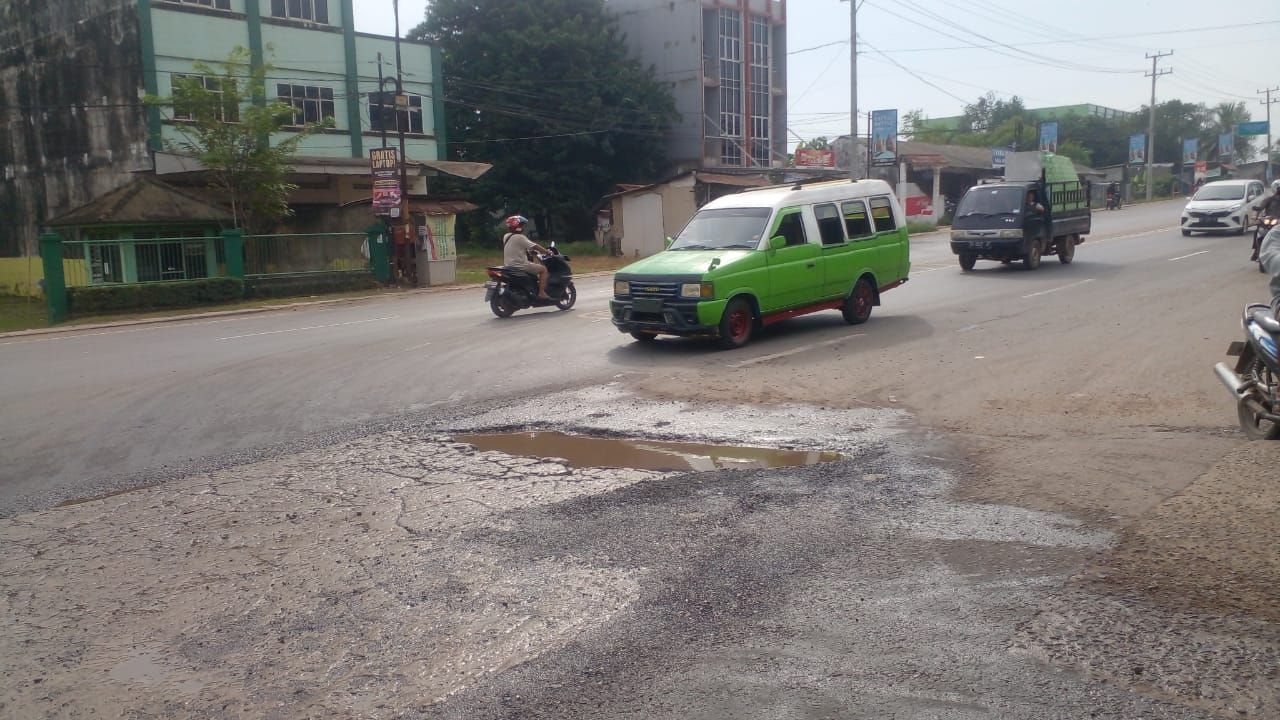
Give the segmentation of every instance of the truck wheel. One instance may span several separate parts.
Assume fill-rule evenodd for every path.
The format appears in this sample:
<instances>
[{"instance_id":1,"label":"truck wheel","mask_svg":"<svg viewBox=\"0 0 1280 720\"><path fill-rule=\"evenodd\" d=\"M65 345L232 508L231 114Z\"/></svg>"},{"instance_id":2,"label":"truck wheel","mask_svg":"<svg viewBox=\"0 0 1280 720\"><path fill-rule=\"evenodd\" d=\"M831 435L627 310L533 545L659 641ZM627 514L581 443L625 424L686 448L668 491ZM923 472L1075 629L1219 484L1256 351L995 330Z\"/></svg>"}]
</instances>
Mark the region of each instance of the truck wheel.
<instances>
[{"instance_id":1,"label":"truck wheel","mask_svg":"<svg viewBox=\"0 0 1280 720\"><path fill-rule=\"evenodd\" d=\"M754 329L755 319L750 302L740 297L730 301L726 307L719 325L719 344L726 349L735 349L745 346L750 340Z\"/></svg>"},{"instance_id":2,"label":"truck wheel","mask_svg":"<svg viewBox=\"0 0 1280 720\"><path fill-rule=\"evenodd\" d=\"M1076 242L1075 236L1066 236L1058 240L1058 248L1057 255L1060 262L1065 265L1073 262Z\"/></svg>"},{"instance_id":3,"label":"truck wheel","mask_svg":"<svg viewBox=\"0 0 1280 720\"><path fill-rule=\"evenodd\" d=\"M870 318L875 303L875 291L870 281L863 277L858 280L850 294L845 300L842 310L842 314L847 324L856 325L864 323Z\"/></svg>"},{"instance_id":4,"label":"truck wheel","mask_svg":"<svg viewBox=\"0 0 1280 720\"><path fill-rule=\"evenodd\" d=\"M1185 237L1191 236L1191 234L1192 234L1190 230L1182 229L1181 234Z\"/></svg>"},{"instance_id":5,"label":"truck wheel","mask_svg":"<svg viewBox=\"0 0 1280 720\"><path fill-rule=\"evenodd\" d=\"M1035 270L1040 266L1042 255L1042 241L1037 239L1033 242L1029 251L1023 260L1024 269L1030 271Z\"/></svg>"},{"instance_id":6,"label":"truck wheel","mask_svg":"<svg viewBox=\"0 0 1280 720\"><path fill-rule=\"evenodd\" d=\"M968 272L973 270L976 264L977 256L973 253L960 253L958 257L960 266L963 271Z\"/></svg>"}]
</instances>

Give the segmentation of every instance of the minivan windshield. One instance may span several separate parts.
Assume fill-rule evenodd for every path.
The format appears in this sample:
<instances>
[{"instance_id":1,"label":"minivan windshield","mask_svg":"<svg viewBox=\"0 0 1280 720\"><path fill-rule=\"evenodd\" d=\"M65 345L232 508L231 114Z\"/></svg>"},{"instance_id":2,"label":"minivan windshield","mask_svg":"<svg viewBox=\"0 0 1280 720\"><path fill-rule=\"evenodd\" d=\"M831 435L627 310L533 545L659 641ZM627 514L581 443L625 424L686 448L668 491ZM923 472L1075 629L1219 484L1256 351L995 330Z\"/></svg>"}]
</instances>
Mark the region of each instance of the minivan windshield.
<instances>
[{"instance_id":1,"label":"minivan windshield","mask_svg":"<svg viewBox=\"0 0 1280 720\"><path fill-rule=\"evenodd\" d=\"M1204 186L1194 194L1193 200L1203 201L1242 200L1245 196L1245 185L1209 184Z\"/></svg>"},{"instance_id":2,"label":"minivan windshield","mask_svg":"<svg viewBox=\"0 0 1280 720\"><path fill-rule=\"evenodd\" d=\"M1016 214L1021 211L1026 193L1025 189L1017 187L993 187L987 188L977 187L969 190L963 197L956 211L956 217L962 217L978 215L995 215Z\"/></svg>"},{"instance_id":3,"label":"minivan windshield","mask_svg":"<svg viewBox=\"0 0 1280 720\"><path fill-rule=\"evenodd\" d=\"M765 224L771 213L771 208L726 208L722 209L705 209L698 212L682 230L669 249L675 251L741 248L753 250L757 248L765 229Z\"/></svg>"}]
</instances>

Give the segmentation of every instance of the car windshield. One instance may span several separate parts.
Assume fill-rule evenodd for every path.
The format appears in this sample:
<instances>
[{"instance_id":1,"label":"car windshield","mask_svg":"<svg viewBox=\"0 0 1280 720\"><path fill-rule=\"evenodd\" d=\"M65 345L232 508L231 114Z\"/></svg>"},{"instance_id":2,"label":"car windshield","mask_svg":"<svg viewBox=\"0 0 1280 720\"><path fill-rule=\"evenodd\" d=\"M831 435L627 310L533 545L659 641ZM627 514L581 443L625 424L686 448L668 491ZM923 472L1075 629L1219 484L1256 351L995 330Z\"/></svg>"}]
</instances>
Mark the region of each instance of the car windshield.
<instances>
[{"instance_id":1,"label":"car windshield","mask_svg":"<svg viewBox=\"0 0 1280 720\"><path fill-rule=\"evenodd\" d=\"M982 188L972 188L965 194L956 210L956 217L963 217L973 215L992 215L1015 214L1020 212L1026 191L1017 187L1004 187Z\"/></svg>"},{"instance_id":2,"label":"car windshield","mask_svg":"<svg viewBox=\"0 0 1280 720\"><path fill-rule=\"evenodd\" d=\"M1209 184L1204 186L1194 195L1193 200L1202 201L1242 200L1245 195L1245 189L1243 185L1215 185Z\"/></svg>"},{"instance_id":3,"label":"car windshield","mask_svg":"<svg viewBox=\"0 0 1280 720\"><path fill-rule=\"evenodd\" d=\"M770 208L729 208L725 209L704 209L694 216L671 245L669 250L696 250L737 248L756 249L765 230L765 224L771 213Z\"/></svg>"}]
</instances>

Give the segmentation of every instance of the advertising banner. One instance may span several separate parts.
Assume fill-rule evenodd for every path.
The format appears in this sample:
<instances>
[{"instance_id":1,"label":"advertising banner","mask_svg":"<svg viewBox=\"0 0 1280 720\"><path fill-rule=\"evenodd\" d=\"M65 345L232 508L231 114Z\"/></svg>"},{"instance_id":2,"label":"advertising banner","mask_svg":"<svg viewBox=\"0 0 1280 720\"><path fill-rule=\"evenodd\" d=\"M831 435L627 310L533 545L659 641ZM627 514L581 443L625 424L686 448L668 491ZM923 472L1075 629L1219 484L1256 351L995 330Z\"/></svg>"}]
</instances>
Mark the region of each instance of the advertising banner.
<instances>
[{"instance_id":1,"label":"advertising banner","mask_svg":"<svg viewBox=\"0 0 1280 720\"><path fill-rule=\"evenodd\" d=\"M1226 133L1219 136L1219 161L1229 163L1233 161L1234 155L1234 133Z\"/></svg>"},{"instance_id":2,"label":"advertising banner","mask_svg":"<svg viewBox=\"0 0 1280 720\"><path fill-rule=\"evenodd\" d=\"M1195 164L1198 152L1198 141L1195 137L1183 140L1183 148L1182 163L1185 165L1191 165Z\"/></svg>"},{"instance_id":3,"label":"advertising banner","mask_svg":"<svg viewBox=\"0 0 1280 720\"><path fill-rule=\"evenodd\" d=\"M896 164L897 150L898 110L892 109L872 111L872 144L871 148L872 164L879 166L890 166Z\"/></svg>"},{"instance_id":4,"label":"advertising banner","mask_svg":"<svg viewBox=\"0 0 1280 720\"><path fill-rule=\"evenodd\" d=\"M991 167L994 169L1004 169L1007 164L1007 156L1008 150L1004 148L991 148L991 156L992 154Z\"/></svg>"},{"instance_id":5,"label":"advertising banner","mask_svg":"<svg viewBox=\"0 0 1280 720\"><path fill-rule=\"evenodd\" d=\"M1129 149L1129 164L1136 165L1140 165L1146 162L1146 133L1138 133L1130 136Z\"/></svg>"},{"instance_id":6,"label":"advertising banner","mask_svg":"<svg viewBox=\"0 0 1280 720\"><path fill-rule=\"evenodd\" d=\"M836 168L836 158L834 150L802 149L797 149L795 153L795 167L803 167Z\"/></svg>"},{"instance_id":7,"label":"advertising banner","mask_svg":"<svg viewBox=\"0 0 1280 720\"><path fill-rule=\"evenodd\" d=\"M402 201L399 173L399 161L397 148L372 148L370 152L370 164L372 181L372 203L375 214L397 216Z\"/></svg>"},{"instance_id":8,"label":"advertising banner","mask_svg":"<svg viewBox=\"0 0 1280 720\"><path fill-rule=\"evenodd\" d=\"M1040 125L1040 132L1039 149L1043 152L1047 152L1056 153L1058 146L1058 123L1056 122L1045 122Z\"/></svg>"},{"instance_id":9,"label":"advertising banner","mask_svg":"<svg viewBox=\"0 0 1280 720\"><path fill-rule=\"evenodd\" d=\"M1269 121L1253 121L1255 122L1240 123L1236 129L1236 134L1242 136L1252 136L1265 135L1269 134Z\"/></svg>"}]
</instances>

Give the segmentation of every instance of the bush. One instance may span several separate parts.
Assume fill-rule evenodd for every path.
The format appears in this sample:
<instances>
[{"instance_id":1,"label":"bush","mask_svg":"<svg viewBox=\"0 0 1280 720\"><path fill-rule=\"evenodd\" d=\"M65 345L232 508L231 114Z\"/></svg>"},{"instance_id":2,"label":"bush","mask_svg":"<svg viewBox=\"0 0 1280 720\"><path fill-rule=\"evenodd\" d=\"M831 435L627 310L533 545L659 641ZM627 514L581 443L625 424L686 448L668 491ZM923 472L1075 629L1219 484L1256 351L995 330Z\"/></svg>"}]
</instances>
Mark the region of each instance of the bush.
<instances>
[{"instance_id":1,"label":"bush","mask_svg":"<svg viewBox=\"0 0 1280 720\"><path fill-rule=\"evenodd\" d=\"M380 285L370 271L341 272L294 275L264 276L247 279L245 286L245 297L260 299L377 289Z\"/></svg>"},{"instance_id":2,"label":"bush","mask_svg":"<svg viewBox=\"0 0 1280 720\"><path fill-rule=\"evenodd\" d=\"M176 308L238 301L244 297L244 283L238 278L208 278L202 280L78 287L68 288L69 311L74 314L92 314L122 311Z\"/></svg>"}]
</instances>

